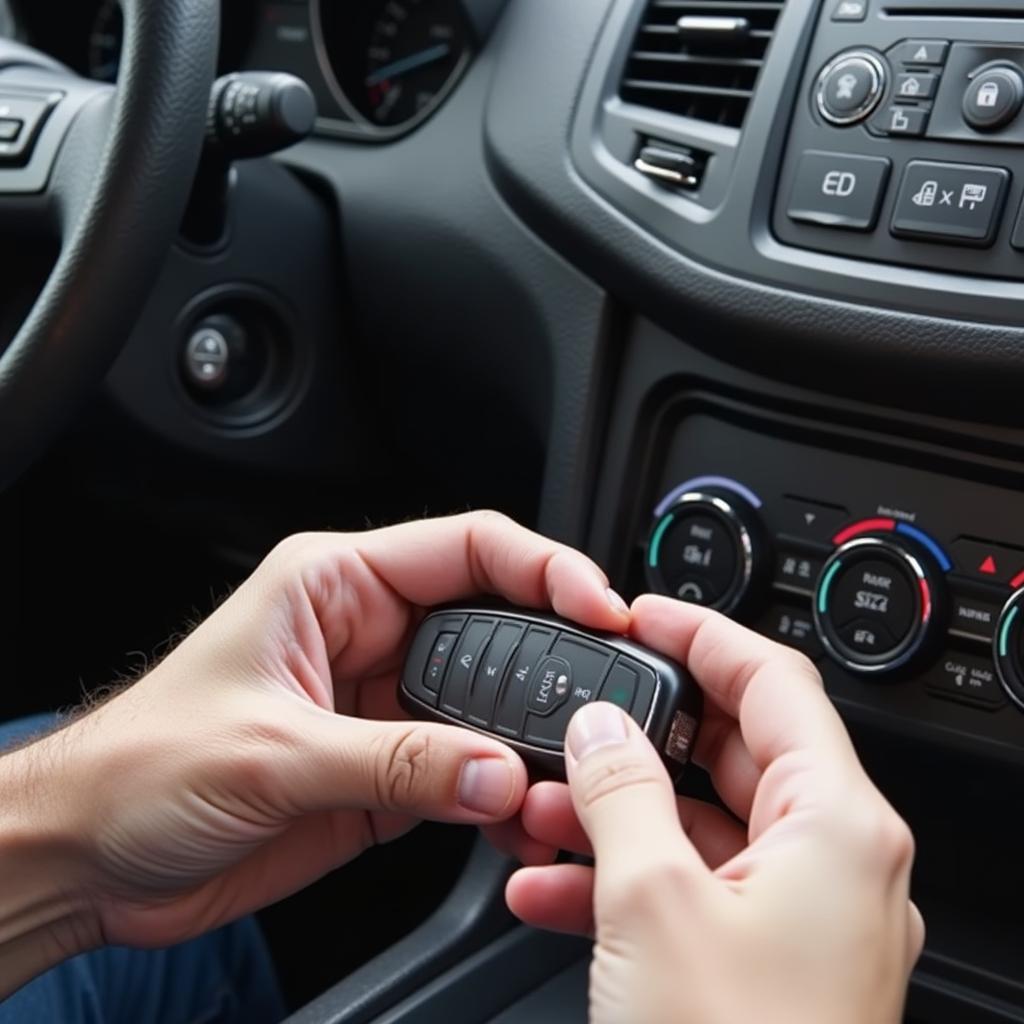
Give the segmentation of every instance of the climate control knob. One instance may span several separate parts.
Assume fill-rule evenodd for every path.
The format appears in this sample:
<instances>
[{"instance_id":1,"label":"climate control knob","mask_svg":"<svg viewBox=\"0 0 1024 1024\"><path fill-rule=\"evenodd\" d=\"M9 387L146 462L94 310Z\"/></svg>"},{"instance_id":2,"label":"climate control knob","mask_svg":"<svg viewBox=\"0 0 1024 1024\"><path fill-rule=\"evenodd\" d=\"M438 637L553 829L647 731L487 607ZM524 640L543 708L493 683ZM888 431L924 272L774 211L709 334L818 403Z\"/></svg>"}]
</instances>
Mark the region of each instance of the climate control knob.
<instances>
[{"instance_id":1,"label":"climate control knob","mask_svg":"<svg viewBox=\"0 0 1024 1024\"><path fill-rule=\"evenodd\" d=\"M645 562L647 581L652 590L727 613L739 609L764 578L766 565L763 531L755 509L742 497L722 487L683 493L655 522L649 538Z\"/></svg>"},{"instance_id":2,"label":"climate control knob","mask_svg":"<svg viewBox=\"0 0 1024 1024\"><path fill-rule=\"evenodd\" d=\"M878 675L905 667L930 646L931 639L937 635L942 609L943 592L939 584L941 573L929 554L920 548L873 536L861 536L840 546L823 565L814 597L814 619L820 639L829 655L845 668L855 673Z\"/></svg>"},{"instance_id":3,"label":"climate control knob","mask_svg":"<svg viewBox=\"0 0 1024 1024\"><path fill-rule=\"evenodd\" d=\"M1009 697L1024 710L1024 628L1024 589L1018 589L1010 597L1006 603L999 618L993 641L993 654L998 676Z\"/></svg>"}]
</instances>

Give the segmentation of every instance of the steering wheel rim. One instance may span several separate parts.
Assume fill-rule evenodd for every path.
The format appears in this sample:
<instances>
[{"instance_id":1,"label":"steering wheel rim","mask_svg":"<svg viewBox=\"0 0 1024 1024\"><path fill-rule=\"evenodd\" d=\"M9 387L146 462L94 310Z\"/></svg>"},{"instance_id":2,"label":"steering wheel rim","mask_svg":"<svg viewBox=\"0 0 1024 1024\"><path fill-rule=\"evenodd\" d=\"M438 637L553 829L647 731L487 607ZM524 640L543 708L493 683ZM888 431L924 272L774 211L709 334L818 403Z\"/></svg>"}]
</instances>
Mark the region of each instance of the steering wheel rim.
<instances>
[{"instance_id":1,"label":"steering wheel rim","mask_svg":"<svg viewBox=\"0 0 1024 1024\"><path fill-rule=\"evenodd\" d=\"M103 378L125 342L156 279L182 219L202 149L210 93L216 69L219 29L219 3L215 0L124 0L125 45L117 89L97 91L74 115L59 146L43 197L5 197L0 214L22 204L43 212L61 239L60 253L31 310L0 359L0 486L7 487L47 446ZM0 86L18 86L18 75L44 72L57 90L61 81L50 58L27 59L22 46L13 66L0 76Z\"/></svg>"}]
</instances>

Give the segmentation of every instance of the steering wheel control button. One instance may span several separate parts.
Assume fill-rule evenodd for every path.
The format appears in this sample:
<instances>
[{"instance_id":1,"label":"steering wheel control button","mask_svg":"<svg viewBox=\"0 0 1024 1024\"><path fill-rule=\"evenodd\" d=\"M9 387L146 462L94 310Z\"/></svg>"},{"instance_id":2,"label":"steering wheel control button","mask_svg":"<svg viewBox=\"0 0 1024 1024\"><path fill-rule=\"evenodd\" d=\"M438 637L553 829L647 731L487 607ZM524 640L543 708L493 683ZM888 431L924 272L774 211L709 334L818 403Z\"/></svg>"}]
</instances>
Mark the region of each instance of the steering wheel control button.
<instances>
[{"instance_id":1,"label":"steering wheel control button","mask_svg":"<svg viewBox=\"0 0 1024 1024\"><path fill-rule=\"evenodd\" d=\"M519 737L522 732L529 684L535 668L542 660L554 641L556 634L554 630L531 627L513 657L503 683L494 715L494 728L496 732L509 737Z\"/></svg>"},{"instance_id":2,"label":"steering wheel control button","mask_svg":"<svg viewBox=\"0 0 1024 1024\"><path fill-rule=\"evenodd\" d=\"M891 229L894 236L987 247L993 243L1010 181L1010 173L1002 168L914 160L908 164L901 183L895 206Z\"/></svg>"},{"instance_id":3,"label":"steering wheel control button","mask_svg":"<svg viewBox=\"0 0 1024 1024\"><path fill-rule=\"evenodd\" d=\"M873 53L858 50L839 55L827 64L818 77L815 90L815 101L818 112L829 123L836 126L846 126L855 124L866 118L877 105L885 89L886 71L881 59Z\"/></svg>"},{"instance_id":4,"label":"steering wheel control button","mask_svg":"<svg viewBox=\"0 0 1024 1024\"><path fill-rule=\"evenodd\" d=\"M867 0L838 0L833 7L831 18L832 22L862 22L866 19L868 7Z\"/></svg>"},{"instance_id":5,"label":"steering wheel control button","mask_svg":"<svg viewBox=\"0 0 1024 1024\"><path fill-rule=\"evenodd\" d=\"M964 95L962 110L964 121L978 132L991 132L1004 127L1017 117L1024 105L1024 78L1016 68L997 66L974 74Z\"/></svg>"},{"instance_id":6,"label":"steering wheel control button","mask_svg":"<svg viewBox=\"0 0 1024 1024\"><path fill-rule=\"evenodd\" d=\"M930 564L930 556L923 552L920 556L888 539L862 535L840 546L828 560L823 568L814 599L815 625L826 651L845 668L858 673L880 673L901 668L923 648L935 620L936 571Z\"/></svg>"},{"instance_id":7,"label":"steering wheel control button","mask_svg":"<svg viewBox=\"0 0 1024 1024\"><path fill-rule=\"evenodd\" d=\"M472 619L466 628L454 655L454 659L449 669L441 700L441 707L450 714L461 717L465 714L471 681L476 667L491 636L496 624L496 619Z\"/></svg>"},{"instance_id":8,"label":"steering wheel control button","mask_svg":"<svg viewBox=\"0 0 1024 1024\"><path fill-rule=\"evenodd\" d=\"M1006 692L1019 707L1024 710L1024 618L1024 589L1018 589L1011 596L1003 607L997 627L993 645L994 660L998 676Z\"/></svg>"},{"instance_id":9,"label":"steering wheel control button","mask_svg":"<svg viewBox=\"0 0 1024 1024\"><path fill-rule=\"evenodd\" d=\"M887 55L891 60L904 66L941 67L945 62L950 43L944 40L915 40L911 39L903 42L887 51Z\"/></svg>"},{"instance_id":10,"label":"steering wheel control button","mask_svg":"<svg viewBox=\"0 0 1024 1024\"><path fill-rule=\"evenodd\" d=\"M738 494L717 490L686 492L655 522L648 544L646 567L648 584L657 592L726 612L736 609L747 594L754 579L757 557L755 536L759 535L759 526L754 509Z\"/></svg>"},{"instance_id":11,"label":"steering wheel control button","mask_svg":"<svg viewBox=\"0 0 1024 1024\"><path fill-rule=\"evenodd\" d=\"M592 633L550 614L518 608L497 609L492 606L448 609L430 612L419 625L400 677L397 694L400 705L415 717L461 725L500 736L532 766L565 778L563 753L566 729L572 716L585 704L601 699L615 703L634 718L660 753L666 767L674 777L688 761L698 729L703 703L700 689L681 666L660 654L614 634ZM422 673L440 636L454 631L440 627L453 614L468 620L451 657L440 706L420 698ZM456 690L464 685L455 672L473 673L469 699L471 708L482 684L502 677L492 726L490 713L457 713L463 705ZM462 662L463 653L474 655L466 664Z\"/></svg>"},{"instance_id":12,"label":"steering wheel control button","mask_svg":"<svg viewBox=\"0 0 1024 1024\"><path fill-rule=\"evenodd\" d=\"M829 227L863 231L872 231L877 221L881 201L890 173L890 160L883 158L859 156L811 150L803 154L794 182L787 212L790 219Z\"/></svg>"},{"instance_id":13,"label":"steering wheel control button","mask_svg":"<svg viewBox=\"0 0 1024 1024\"><path fill-rule=\"evenodd\" d=\"M929 690L937 695L985 708L996 708L1005 705L1005 698L992 659L955 652L946 652L926 677L926 684Z\"/></svg>"},{"instance_id":14,"label":"steering wheel control button","mask_svg":"<svg viewBox=\"0 0 1024 1024\"><path fill-rule=\"evenodd\" d=\"M516 623L504 622L497 628L478 665L471 686L471 691L467 709L467 719L476 725L489 726L494 715L499 689L512 653L524 633L525 626Z\"/></svg>"},{"instance_id":15,"label":"steering wheel control button","mask_svg":"<svg viewBox=\"0 0 1024 1024\"><path fill-rule=\"evenodd\" d=\"M192 334L186 346L184 366L187 379L195 387L205 390L217 390L227 381L230 369L230 347L228 341L222 332L212 327L201 327Z\"/></svg>"}]
</instances>

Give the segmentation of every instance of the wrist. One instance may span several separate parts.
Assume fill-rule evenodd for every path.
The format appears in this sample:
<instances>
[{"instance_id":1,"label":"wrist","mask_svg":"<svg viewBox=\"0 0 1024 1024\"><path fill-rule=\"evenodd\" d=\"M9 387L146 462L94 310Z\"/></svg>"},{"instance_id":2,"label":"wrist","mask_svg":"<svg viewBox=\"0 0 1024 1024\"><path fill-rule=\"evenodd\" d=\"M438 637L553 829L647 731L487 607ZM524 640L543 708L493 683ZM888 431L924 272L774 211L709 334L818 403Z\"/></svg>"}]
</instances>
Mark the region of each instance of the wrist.
<instances>
[{"instance_id":1,"label":"wrist","mask_svg":"<svg viewBox=\"0 0 1024 1024\"><path fill-rule=\"evenodd\" d=\"M86 847L76 823L81 816L71 810L75 802L71 783L75 774L65 770L67 735L59 733L0 758L0 1000L56 963L101 944L100 930L91 908L85 881Z\"/></svg>"}]
</instances>

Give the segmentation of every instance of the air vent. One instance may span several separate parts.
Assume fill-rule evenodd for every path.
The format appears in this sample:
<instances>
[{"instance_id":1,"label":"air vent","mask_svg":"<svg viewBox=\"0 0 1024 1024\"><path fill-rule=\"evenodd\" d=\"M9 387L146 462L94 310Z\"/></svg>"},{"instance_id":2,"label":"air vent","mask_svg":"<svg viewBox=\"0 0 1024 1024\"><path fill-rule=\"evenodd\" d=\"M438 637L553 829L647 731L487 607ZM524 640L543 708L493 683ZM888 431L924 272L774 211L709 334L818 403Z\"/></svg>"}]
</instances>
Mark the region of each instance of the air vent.
<instances>
[{"instance_id":1,"label":"air vent","mask_svg":"<svg viewBox=\"0 0 1024 1024\"><path fill-rule=\"evenodd\" d=\"M619 94L628 102L712 123L736 127L741 126L784 1L710 0L650 0L629 57Z\"/></svg>"}]
</instances>

